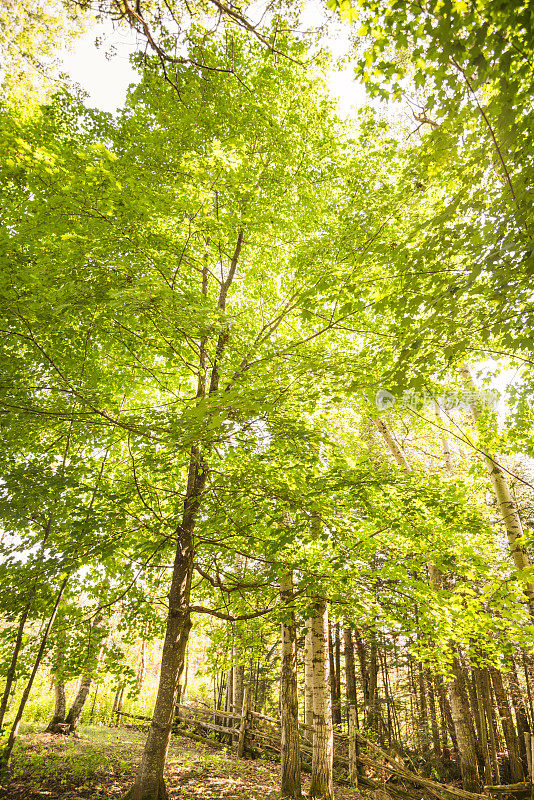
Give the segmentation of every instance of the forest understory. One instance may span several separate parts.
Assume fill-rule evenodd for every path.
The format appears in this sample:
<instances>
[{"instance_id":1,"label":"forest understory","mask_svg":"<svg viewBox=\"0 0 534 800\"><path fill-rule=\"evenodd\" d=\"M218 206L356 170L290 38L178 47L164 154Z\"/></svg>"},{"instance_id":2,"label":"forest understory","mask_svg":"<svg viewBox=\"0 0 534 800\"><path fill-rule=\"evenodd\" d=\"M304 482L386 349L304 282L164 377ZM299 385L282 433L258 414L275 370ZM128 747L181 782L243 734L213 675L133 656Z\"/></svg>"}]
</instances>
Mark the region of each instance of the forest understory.
<instances>
[{"instance_id":1,"label":"forest understory","mask_svg":"<svg viewBox=\"0 0 534 800\"><path fill-rule=\"evenodd\" d=\"M80 726L80 738L70 738L25 730L13 755L13 772L9 783L0 788L0 798L10 800L115 800L122 797L131 783L141 757L145 733L131 729ZM177 736L172 738L166 772L169 795L172 800L270 800L280 800L280 763L256 759L239 760L225 750L216 752L207 745ZM370 790L356 790L340 784L335 792L339 800L355 800L374 796ZM304 776L303 787L306 796L310 781L309 776Z\"/></svg>"}]
</instances>

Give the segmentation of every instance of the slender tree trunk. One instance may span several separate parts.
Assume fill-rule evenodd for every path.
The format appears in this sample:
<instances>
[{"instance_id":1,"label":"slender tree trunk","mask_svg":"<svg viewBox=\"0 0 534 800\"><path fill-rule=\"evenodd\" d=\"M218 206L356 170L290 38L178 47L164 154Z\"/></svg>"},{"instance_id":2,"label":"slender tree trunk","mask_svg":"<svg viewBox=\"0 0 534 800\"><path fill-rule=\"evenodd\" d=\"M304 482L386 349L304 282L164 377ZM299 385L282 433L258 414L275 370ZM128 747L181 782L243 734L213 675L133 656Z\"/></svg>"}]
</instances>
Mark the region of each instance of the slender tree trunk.
<instances>
[{"instance_id":1,"label":"slender tree trunk","mask_svg":"<svg viewBox=\"0 0 534 800\"><path fill-rule=\"evenodd\" d=\"M309 797L319 800L333 800L333 732L331 712L331 701L329 681L328 634L328 616L326 602L321 599L317 599L315 605L315 612L312 623L313 679L313 692L314 710L312 772Z\"/></svg>"},{"instance_id":2,"label":"slender tree trunk","mask_svg":"<svg viewBox=\"0 0 534 800\"><path fill-rule=\"evenodd\" d=\"M517 735L514 725L511 711L500 671L492 667L490 673L498 708L509 757L510 765L510 775L512 783L521 782L524 777L523 768L521 760Z\"/></svg>"},{"instance_id":3,"label":"slender tree trunk","mask_svg":"<svg viewBox=\"0 0 534 800\"><path fill-rule=\"evenodd\" d=\"M313 621L311 617L306 623L305 647L304 664L304 720L306 727L304 736L311 741L313 737L310 729L313 728L313 664L312 631Z\"/></svg>"},{"instance_id":4,"label":"slender tree trunk","mask_svg":"<svg viewBox=\"0 0 534 800\"><path fill-rule=\"evenodd\" d=\"M420 703L420 730L423 755L424 754L428 753L429 748L428 735L429 730L428 719L427 701L426 694L426 689L423 665L418 661L418 679Z\"/></svg>"},{"instance_id":5,"label":"slender tree trunk","mask_svg":"<svg viewBox=\"0 0 534 800\"><path fill-rule=\"evenodd\" d=\"M229 712L233 712L233 699L234 695L233 686L234 671L232 666L228 671L227 678L226 688L225 705L225 711Z\"/></svg>"},{"instance_id":6,"label":"slender tree trunk","mask_svg":"<svg viewBox=\"0 0 534 800\"><path fill-rule=\"evenodd\" d=\"M425 678L428 697L428 703L431 726L433 747L434 756L439 759L441 752L439 729L437 717L435 696L432 673L430 668L425 668Z\"/></svg>"},{"instance_id":7,"label":"slender tree trunk","mask_svg":"<svg viewBox=\"0 0 534 800\"><path fill-rule=\"evenodd\" d=\"M358 771L357 767L358 745L356 732L358 727L357 710L357 702L355 668L354 650L351 632L350 628L344 627L343 632L344 646L346 689L348 712L349 754L349 780L353 786L358 786Z\"/></svg>"},{"instance_id":8,"label":"slender tree trunk","mask_svg":"<svg viewBox=\"0 0 534 800\"><path fill-rule=\"evenodd\" d=\"M141 691L143 685L145 673L145 659L146 637L148 629L148 621L144 627L142 635L139 657L138 667L136 679L136 687L137 693Z\"/></svg>"},{"instance_id":9,"label":"slender tree trunk","mask_svg":"<svg viewBox=\"0 0 534 800\"><path fill-rule=\"evenodd\" d=\"M524 545L520 543L524 532L523 527L516 504L510 492L505 474L501 466L496 463L491 454L487 453L484 457L487 469L501 513L509 544L511 554L516 568L521 571L531 566L531 561ZM523 582L523 590L526 598L529 616L534 620L534 583L530 579ZM462 375L467 379L471 386L477 388L467 365L462 365L461 370ZM473 418L476 422L480 412L477 405L473 403L470 407Z\"/></svg>"},{"instance_id":10,"label":"slender tree trunk","mask_svg":"<svg viewBox=\"0 0 534 800\"><path fill-rule=\"evenodd\" d=\"M332 625L329 623L328 638L329 672L329 678L331 699L332 719L333 724L336 724L337 720L337 708L336 687L337 681L335 665L335 660L334 643L332 633Z\"/></svg>"},{"instance_id":11,"label":"slender tree trunk","mask_svg":"<svg viewBox=\"0 0 534 800\"><path fill-rule=\"evenodd\" d=\"M47 642L55 620L60 603L68 583L70 575L66 575L61 585L51 614L42 637L40 646L35 659L33 668L23 693L15 719L13 723L7 743L0 757L1 770L5 771L8 765L11 754L18 732L23 713L46 648Z\"/></svg>"},{"instance_id":12,"label":"slender tree trunk","mask_svg":"<svg viewBox=\"0 0 534 800\"><path fill-rule=\"evenodd\" d=\"M445 688L444 681L441 675L437 675L436 678L438 689L438 694L441 712L444 718L447 730L451 740L453 749L459 761L459 748L452 713L451 706L446 693Z\"/></svg>"},{"instance_id":13,"label":"slender tree trunk","mask_svg":"<svg viewBox=\"0 0 534 800\"><path fill-rule=\"evenodd\" d=\"M371 635L369 659L369 704L367 722L369 729L379 733L380 731L378 712L378 671L377 648L376 636L373 631Z\"/></svg>"},{"instance_id":14,"label":"slender tree trunk","mask_svg":"<svg viewBox=\"0 0 534 800\"><path fill-rule=\"evenodd\" d=\"M508 681L517 724L518 741L525 775L527 770L527 757L525 741L525 733L530 733L530 729L527 712L520 686L515 662L514 658L510 658L509 662L510 670L508 677Z\"/></svg>"},{"instance_id":15,"label":"slender tree trunk","mask_svg":"<svg viewBox=\"0 0 534 800\"><path fill-rule=\"evenodd\" d=\"M500 785L501 781L500 768L498 756L498 749L497 728L493 702L489 672L487 667L480 669L480 681L482 693L484 709L487 723L488 743L493 774L495 783Z\"/></svg>"},{"instance_id":16,"label":"slender tree trunk","mask_svg":"<svg viewBox=\"0 0 534 800\"><path fill-rule=\"evenodd\" d=\"M280 587L283 619L282 626L281 694L280 700L281 712L281 797L302 798L300 753L298 720L297 652L295 618L293 607L293 580L291 571L285 571L281 576Z\"/></svg>"},{"instance_id":17,"label":"slender tree trunk","mask_svg":"<svg viewBox=\"0 0 534 800\"><path fill-rule=\"evenodd\" d=\"M335 627L335 674L336 678L335 685L335 704L333 710L333 720L334 724L342 724L341 699L341 651L340 630L340 626L339 622L336 622Z\"/></svg>"},{"instance_id":18,"label":"slender tree trunk","mask_svg":"<svg viewBox=\"0 0 534 800\"><path fill-rule=\"evenodd\" d=\"M456 656L453 661L453 678L449 686L452 715L457 738L463 787L466 791L479 792L480 784L477 765L478 762L469 705L464 681L460 665Z\"/></svg>"},{"instance_id":19,"label":"slender tree trunk","mask_svg":"<svg viewBox=\"0 0 534 800\"><path fill-rule=\"evenodd\" d=\"M6 677L6 682L0 706L0 731L2 730L4 718L14 680L18 658L22 644L24 629L31 606L31 601L26 606L19 619L19 623L13 653Z\"/></svg>"},{"instance_id":20,"label":"slender tree trunk","mask_svg":"<svg viewBox=\"0 0 534 800\"><path fill-rule=\"evenodd\" d=\"M480 738L481 746L484 758L484 772L485 784L489 785L493 784L493 769L491 749L488 735L489 729L487 722L486 710L484 706L484 692L481 671L480 667L475 667L473 671L476 687L476 691L478 707L478 714L480 721Z\"/></svg>"},{"instance_id":21,"label":"slender tree trunk","mask_svg":"<svg viewBox=\"0 0 534 800\"><path fill-rule=\"evenodd\" d=\"M179 683L184 664L186 647L191 626L189 605L194 553L194 529L207 476L206 468L202 462L197 448L193 448L189 467L188 484L182 522L176 533L177 543L170 593L166 631L162 654L159 685L152 720L134 785L127 796L131 800L167 800L168 796L163 775L172 727Z\"/></svg>"}]
</instances>

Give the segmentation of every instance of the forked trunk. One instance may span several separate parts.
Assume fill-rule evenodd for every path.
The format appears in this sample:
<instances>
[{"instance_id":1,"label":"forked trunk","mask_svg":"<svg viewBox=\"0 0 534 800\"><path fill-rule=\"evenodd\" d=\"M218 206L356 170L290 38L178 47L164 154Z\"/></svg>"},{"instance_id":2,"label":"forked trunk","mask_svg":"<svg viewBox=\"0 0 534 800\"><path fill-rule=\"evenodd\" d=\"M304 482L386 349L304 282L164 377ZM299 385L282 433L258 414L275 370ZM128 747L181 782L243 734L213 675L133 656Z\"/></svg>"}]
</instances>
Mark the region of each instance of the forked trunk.
<instances>
[{"instance_id":1,"label":"forked trunk","mask_svg":"<svg viewBox=\"0 0 534 800\"><path fill-rule=\"evenodd\" d=\"M78 691L65 720L65 723L68 727L68 732L75 732L77 728L80 718L91 688L93 672L88 670L83 676Z\"/></svg>"},{"instance_id":2,"label":"forked trunk","mask_svg":"<svg viewBox=\"0 0 534 800\"><path fill-rule=\"evenodd\" d=\"M64 683L59 679L54 681L55 707L53 717L48 726L45 732L57 732L57 725L65 722L66 706L66 695Z\"/></svg>"}]
</instances>

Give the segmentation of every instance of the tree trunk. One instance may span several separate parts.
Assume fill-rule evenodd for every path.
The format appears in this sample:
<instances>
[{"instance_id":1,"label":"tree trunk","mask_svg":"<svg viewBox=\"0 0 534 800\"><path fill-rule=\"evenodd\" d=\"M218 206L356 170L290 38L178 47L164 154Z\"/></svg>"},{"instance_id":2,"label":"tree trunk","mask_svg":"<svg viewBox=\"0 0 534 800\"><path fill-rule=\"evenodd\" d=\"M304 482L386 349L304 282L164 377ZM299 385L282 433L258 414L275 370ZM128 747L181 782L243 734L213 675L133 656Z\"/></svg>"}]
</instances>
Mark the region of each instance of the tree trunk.
<instances>
[{"instance_id":1,"label":"tree trunk","mask_svg":"<svg viewBox=\"0 0 534 800\"><path fill-rule=\"evenodd\" d=\"M378 700L378 672L377 645L375 633L371 633L368 680L369 701L366 725L369 729L379 733Z\"/></svg>"},{"instance_id":2,"label":"tree trunk","mask_svg":"<svg viewBox=\"0 0 534 800\"><path fill-rule=\"evenodd\" d=\"M6 677L6 682L0 706L0 734L2 730L4 718L14 680L18 658L22 644L24 629L31 606L31 602L26 606L19 619L19 623L13 653Z\"/></svg>"},{"instance_id":3,"label":"tree trunk","mask_svg":"<svg viewBox=\"0 0 534 800\"><path fill-rule=\"evenodd\" d=\"M509 544L510 550L516 569L520 571L528 568L531 564L529 556L524 545L519 543L524 533L522 524L516 504L510 492L504 471L501 466L497 464L490 453L484 453L484 458L488 472L501 513ZM523 582L523 590L526 598L529 616L534 620L534 584L530 578ZM472 387L477 388L467 365L462 365L460 371ZM471 414L476 422L481 410L473 402L470 406Z\"/></svg>"},{"instance_id":4,"label":"tree trunk","mask_svg":"<svg viewBox=\"0 0 534 800\"><path fill-rule=\"evenodd\" d=\"M511 657L509 663L510 667L510 671L508 675L508 681L517 724L518 741L524 770L526 775L527 757L525 741L525 733L530 733L530 729L527 712L520 686L515 661Z\"/></svg>"},{"instance_id":5,"label":"tree trunk","mask_svg":"<svg viewBox=\"0 0 534 800\"><path fill-rule=\"evenodd\" d=\"M481 786L478 773L476 749L468 699L460 665L456 656L452 663L453 677L449 687L450 691L451 708L458 746L463 787L466 791L478 792Z\"/></svg>"},{"instance_id":6,"label":"tree trunk","mask_svg":"<svg viewBox=\"0 0 534 800\"><path fill-rule=\"evenodd\" d=\"M305 729L304 736L311 741L312 735L309 729L313 727L313 661L312 638L312 629L313 621L311 617L306 623L305 647L304 660L304 722L308 729Z\"/></svg>"},{"instance_id":7,"label":"tree trunk","mask_svg":"<svg viewBox=\"0 0 534 800\"><path fill-rule=\"evenodd\" d=\"M428 754L429 746L428 735L429 729L425 679L424 674L424 669L422 663L418 661L418 683L420 702L420 724L419 728L422 750L423 755Z\"/></svg>"},{"instance_id":8,"label":"tree trunk","mask_svg":"<svg viewBox=\"0 0 534 800\"><path fill-rule=\"evenodd\" d=\"M244 665L239 665L233 667L233 704L235 714L240 714L243 706L244 688Z\"/></svg>"},{"instance_id":9,"label":"tree trunk","mask_svg":"<svg viewBox=\"0 0 534 800\"><path fill-rule=\"evenodd\" d=\"M332 633L332 625L329 623L328 638L329 672L329 679L331 699L332 719L333 724L337 723L336 714L337 699L336 696L337 681L336 676L335 660L334 643Z\"/></svg>"},{"instance_id":10,"label":"tree trunk","mask_svg":"<svg viewBox=\"0 0 534 800\"><path fill-rule=\"evenodd\" d=\"M478 714L480 722L480 741L484 759L484 771L485 785L493 785L493 771L492 756L489 735L489 726L487 723L487 718L484 700L484 691L481 670L479 667L474 667L473 671L476 688L477 701L478 705Z\"/></svg>"},{"instance_id":11,"label":"tree trunk","mask_svg":"<svg viewBox=\"0 0 534 800\"><path fill-rule=\"evenodd\" d=\"M63 723L65 721L66 707L66 695L64 683L59 679L54 681L55 707L53 717L45 731L50 733L55 732L56 727L59 723Z\"/></svg>"},{"instance_id":12,"label":"tree trunk","mask_svg":"<svg viewBox=\"0 0 534 800\"><path fill-rule=\"evenodd\" d=\"M300 751L298 721L297 655L295 617L293 607L293 580L291 571L284 571L281 578L280 587L283 619L282 626L281 694L280 700L281 712L281 797L295 798L302 799Z\"/></svg>"},{"instance_id":13,"label":"tree trunk","mask_svg":"<svg viewBox=\"0 0 534 800\"><path fill-rule=\"evenodd\" d=\"M333 720L334 724L342 724L341 699L341 654L340 627L339 622L336 622L335 627L335 698L335 704L333 710Z\"/></svg>"},{"instance_id":14,"label":"tree trunk","mask_svg":"<svg viewBox=\"0 0 534 800\"><path fill-rule=\"evenodd\" d=\"M207 476L206 468L202 462L197 448L192 448L182 522L176 532L177 543L169 599L169 606L165 636L162 654L159 685L152 720L134 785L127 795L130 800L167 800L168 796L163 775L173 722L178 686L184 664L185 652L191 626L190 611L190 594L194 552L194 529Z\"/></svg>"},{"instance_id":15,"label":"tree trunk","mask_svg":"<svg viewBox=\"0 0 534 800\"><path fill-rule=\"evenodd\" d=\"M136 688L137 692L141 691L143 685L145 673L145 654L146 642L145 638L147 634L148 628L148 621L144 627L140 649L138 667L136 679Z\"/></svg>"},{"instance_id":16,"label":"tree trunk","mask_svg":"<svg viewBox=\"0 0 534 800\"><path fill-rule=\"evenodd\" d=\"M89 694L92 682L93 672L92 670L85 673L82 677L79 689L73 702L65 719L65 723L68 727L68 732L75 732L77 728L84 706Z\"/></svg>"},{"instance_id":17,"label":"tree trunk","mask_svg":"<svg viewBox=\"0 0 534 800\"><path fill-rule=\"evenodd\" d=\"M524 774L520 754L517 734L514 725L511 711L500 671L491 666L490 673L500 717L509 757L511 782L516 783L521 782L524 778Z\"/></svg>"},{"instance_id":18,"label":"tree trunk","mask_svg":"<svg viewBox=\"0 0 534 800\"><path fill-rule=\"evenodd\" d=\"M441 754L441 749L439 731L436 708L435 696L432 673L430 668L425 668L425 675L426 685L428 696L428 704L431 724L433 748L434 754L437 760Z\"/></svg>"},{"instance_id":19,"label":"tree trunk","mask_svg":"<svg viewBox=\"0 0 534 800\"><path fill-rule=\"evenodd\" d=\"M358 786L357 756L358 754L358 749L356 732L358 727L357 710L357 700L354 655L354 648L350 628L344 627L343 631L344 645L346 688L348 711L349 753L349 780L354 786Z\"/></svg>"},{"instance_id":20,"label":"tree trunk","mask_svg":"<svg viewBox=\"0 0 534 800\"><path fill-rule=\"evenodd\" d=\"M328 616L326 602L321 599L317 599L315 605L315 612L312 622L313 680L313 691L314 713L313 737L312 772L309 797L319 800L333 800L333 732L331 712L331 701L329 681L328 634Z\"/></svg>"},{"instance_id":21,"label":"tree trunk","mask_svg":"<svg viewBox=\"0 0 534 800\"><path fill-rule=\"evenodd\" d=\"M38 670L45 651L49 636L55 620L60 603L71 575L67 575L64 579L61 585L51 614L42 637L39 649L37 653L31 673L21 698L18 710L11 728L7 743L1 755L0 762L0 771L5 772L7 768L13 747L18 734L18 731L25 707L28 699Z\"/></svg>"}]
</instances>

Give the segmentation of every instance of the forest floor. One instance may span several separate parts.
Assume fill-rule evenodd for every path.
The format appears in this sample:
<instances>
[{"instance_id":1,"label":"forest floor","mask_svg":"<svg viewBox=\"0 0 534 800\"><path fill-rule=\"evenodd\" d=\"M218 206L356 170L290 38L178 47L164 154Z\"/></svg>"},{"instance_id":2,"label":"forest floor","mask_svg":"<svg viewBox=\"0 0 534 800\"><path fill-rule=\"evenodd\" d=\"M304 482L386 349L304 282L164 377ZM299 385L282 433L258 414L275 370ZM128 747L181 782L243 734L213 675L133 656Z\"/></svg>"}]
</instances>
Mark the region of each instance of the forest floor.
<instances>
[{"instance_id":1,"label":"forest floor","mask_svg":"<svg viewBox=\"0 0 534 800\"><path fill-rule=\"evenodd\" d=\"M0 787L0 798L10 800L119 800L131 784L141 755L145 734L134 729L80 726L80 738L56 736L30 730L21 735L14 750L10 780ZM171 800L279 800L280 767L278 763L260 760L240 760L230 751L223 750L215 751L205 744L173 735L169 755L166 779ZM337 786L335 800L361 800L363 793L345 786ZM303 774L304 792L309 786L309 775Z\"/></svg>"}]
</instances>

